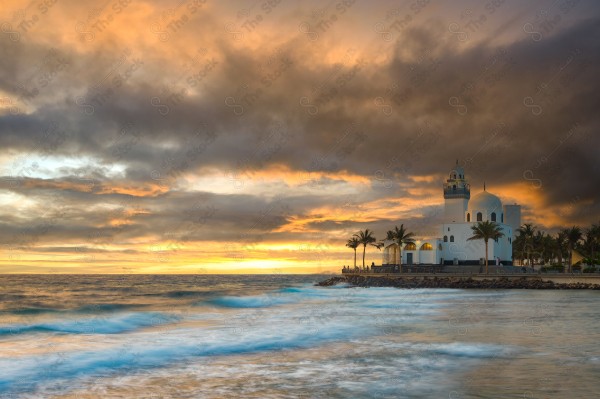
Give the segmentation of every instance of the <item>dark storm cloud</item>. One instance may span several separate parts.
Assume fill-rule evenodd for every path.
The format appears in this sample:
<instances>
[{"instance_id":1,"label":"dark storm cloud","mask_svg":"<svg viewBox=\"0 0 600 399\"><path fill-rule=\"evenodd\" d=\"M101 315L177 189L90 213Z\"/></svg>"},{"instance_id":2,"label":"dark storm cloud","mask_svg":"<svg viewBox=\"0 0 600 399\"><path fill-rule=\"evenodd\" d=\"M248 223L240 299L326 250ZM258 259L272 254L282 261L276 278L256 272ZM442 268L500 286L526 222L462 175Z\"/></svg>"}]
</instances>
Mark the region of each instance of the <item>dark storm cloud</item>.
<instances>
[{"instance_id":1,"label":"dark storm cloud","mask_svg":"<svg viewBox=\"0 0 600 399\"><path fill-rule=\"evenodd\" d=\"M22 194L43 199L51 189L59 193L60 203L73 205L51 236L62 240L98 234L123 239L172 233L182 240L230 240L264 234L283 241L305 234L272 233L290 221L290 215L307 216L311 209L341 202L331 195L299 196L282 191L277 211L269 210L274 201L255 195L221 195L212 193L175 191L135 195L107 190L112 186L128 187L131 191L153 185L173 190L182 176L215 169L224 175L252 179L251 174L277 164L305 172L347 172L368 177L374 183L360 201L411 194L404 188L412 176L439 175L439 180L411 184L427 190L438 186L457 158L477 189L485 179L489 187L524 182L536 190L550 206L576 204L571 215L578 224L591 215L598 219L597 199L600 175L597 156L600 82L596 72L599 61L600 20L596 14L561 27L537 42L522 33L520 20L508 19L499 33L515 32L514 39L498 44L493 37L466 46L448 32L448 21L437 14L405 28L386 50L383 60L376 51L382 44L341 52L342 56L328 62L324 42L311 42L294 28L277 35L263 32L270 41L259 48L239 45L224 38L221 23L206 14L192 21L187 31L156 48L141 39L138 48L120 44L118 36L85 50L56 42L56 47L38 43L33 37L16 45L6 37L1 37L0 89L20 109L0 108L0 145L6 150L60 157L88 157L98 163L87 168L56 170L62 177L11 189ZM105 226L108 217L92 204L117 204L123 201L145 211L127 216L122 228ZM323 232L360 228L362 221L325 221L308 225ZM418 226L437 221L436 209L423 205L424 216L407 219ZM188 46L190 37L200 37L198 47L208 49L193 63L186 62L194 46ZM299 11L293 15L282 13L283 25L297 27L306 14ZM394 222L384 218L364 225L385 232ZM123 177L106 176L114 164L124 167ZM313 180L309 183L331 188L333 181ZM377 37L370 27L364 29L364 36ZM93 187L88 190L80 179L90 179ZM579 212L579 204L587 204L588 212ZM16 219L4 227L18 229Z\"/></svg>"}]
</instances>

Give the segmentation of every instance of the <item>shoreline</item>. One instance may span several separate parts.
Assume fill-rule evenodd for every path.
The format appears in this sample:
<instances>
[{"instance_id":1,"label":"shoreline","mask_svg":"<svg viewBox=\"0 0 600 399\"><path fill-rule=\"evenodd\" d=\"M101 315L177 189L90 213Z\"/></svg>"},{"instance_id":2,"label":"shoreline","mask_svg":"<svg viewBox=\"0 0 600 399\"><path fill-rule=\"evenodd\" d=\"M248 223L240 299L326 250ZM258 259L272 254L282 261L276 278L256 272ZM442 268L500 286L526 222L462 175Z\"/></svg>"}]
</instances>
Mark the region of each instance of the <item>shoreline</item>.
<instances>
[{"instance_id":1,"label":"shoreline","mask_svg":"<svg viewBox=\"0 0 600 399\"><path fill-rule=\"evenodd\" d=\"M348 284L353 287L361 287L365 288L374 287L417 288L444 288L467 289L552 289L556 290L565 289L579 289L600 290L600 284L582 282L556 283L552 281L546 281L524 277L515 279L499 276L478 276L477 280L472 277L448 276L439 276L434 275L421 277L401 276L377 276L343 275L341 276L335 276L315 284L315 286L328 287L334 286L338 284Z\"/></svg>"}]
</instances>

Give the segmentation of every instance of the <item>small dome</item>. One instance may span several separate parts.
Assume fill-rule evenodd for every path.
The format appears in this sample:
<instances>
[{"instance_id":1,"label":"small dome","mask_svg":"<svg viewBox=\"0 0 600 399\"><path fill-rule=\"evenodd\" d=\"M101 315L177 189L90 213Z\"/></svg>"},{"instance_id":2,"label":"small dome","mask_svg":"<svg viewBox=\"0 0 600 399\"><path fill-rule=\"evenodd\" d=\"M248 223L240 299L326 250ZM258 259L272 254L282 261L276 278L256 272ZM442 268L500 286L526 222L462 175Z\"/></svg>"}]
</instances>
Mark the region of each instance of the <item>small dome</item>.
<instances>
[{"instance_id":1,"label":"small dome","mask_svg":"<svg viewBox=\"0 0 600 399\"><path fill-rule=\"evenodd\" d=\"M498 197L486 191L482 191L470 199L468 206L468 210L472 212L477 211L486 212L491 214L491 212L502 212L502 203Z\"/></svg>"}]
</instances>

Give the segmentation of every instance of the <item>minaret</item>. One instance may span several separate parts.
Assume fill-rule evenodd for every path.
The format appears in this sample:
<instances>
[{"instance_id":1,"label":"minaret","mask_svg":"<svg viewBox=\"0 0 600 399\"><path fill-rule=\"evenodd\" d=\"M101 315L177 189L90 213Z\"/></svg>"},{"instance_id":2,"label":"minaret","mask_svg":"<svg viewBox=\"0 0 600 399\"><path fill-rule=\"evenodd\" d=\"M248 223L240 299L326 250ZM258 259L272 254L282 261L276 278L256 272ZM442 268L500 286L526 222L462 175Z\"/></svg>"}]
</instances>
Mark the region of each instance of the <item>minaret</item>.
<instances>
[{"instance_id":1,"label":"minaret","mask_svg":"<svg viewBox=\"0 0 600 399\"><path fill-rule=\"evenodd\" d=\"M449 177L444 185L445 211L444 223L458 222L462 222L466 221L465 217L470 197L470 186L465 178L464 169L458 165L458 159L456 165L449 173Z\"/></svg>"}]
</instances>

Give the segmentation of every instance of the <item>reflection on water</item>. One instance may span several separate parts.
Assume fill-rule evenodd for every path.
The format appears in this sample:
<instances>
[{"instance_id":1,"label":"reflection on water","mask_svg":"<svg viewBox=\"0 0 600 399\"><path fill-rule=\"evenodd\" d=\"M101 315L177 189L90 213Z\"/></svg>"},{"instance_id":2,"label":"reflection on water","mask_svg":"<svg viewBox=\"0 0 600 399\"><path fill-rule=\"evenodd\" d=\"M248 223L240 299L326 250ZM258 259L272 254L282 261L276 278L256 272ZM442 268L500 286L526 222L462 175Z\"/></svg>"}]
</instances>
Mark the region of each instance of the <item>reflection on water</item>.
<instances>
[{"instance_id":1,"label":"reflection on water","mask_svg":"<svg viewBox=\"0 0 600 399\"><path fill-rule=\"evenodd\" d=\"M62 276L0 276L0 397L21 398L221 398L225 397L272 398L286 397L377 398L495 398L499 397L528 398L597 397L600 360L596 335L600 328L596 310L599 291L474 290L313 287L319 276Z\"/></svg>"}]
</instances>

